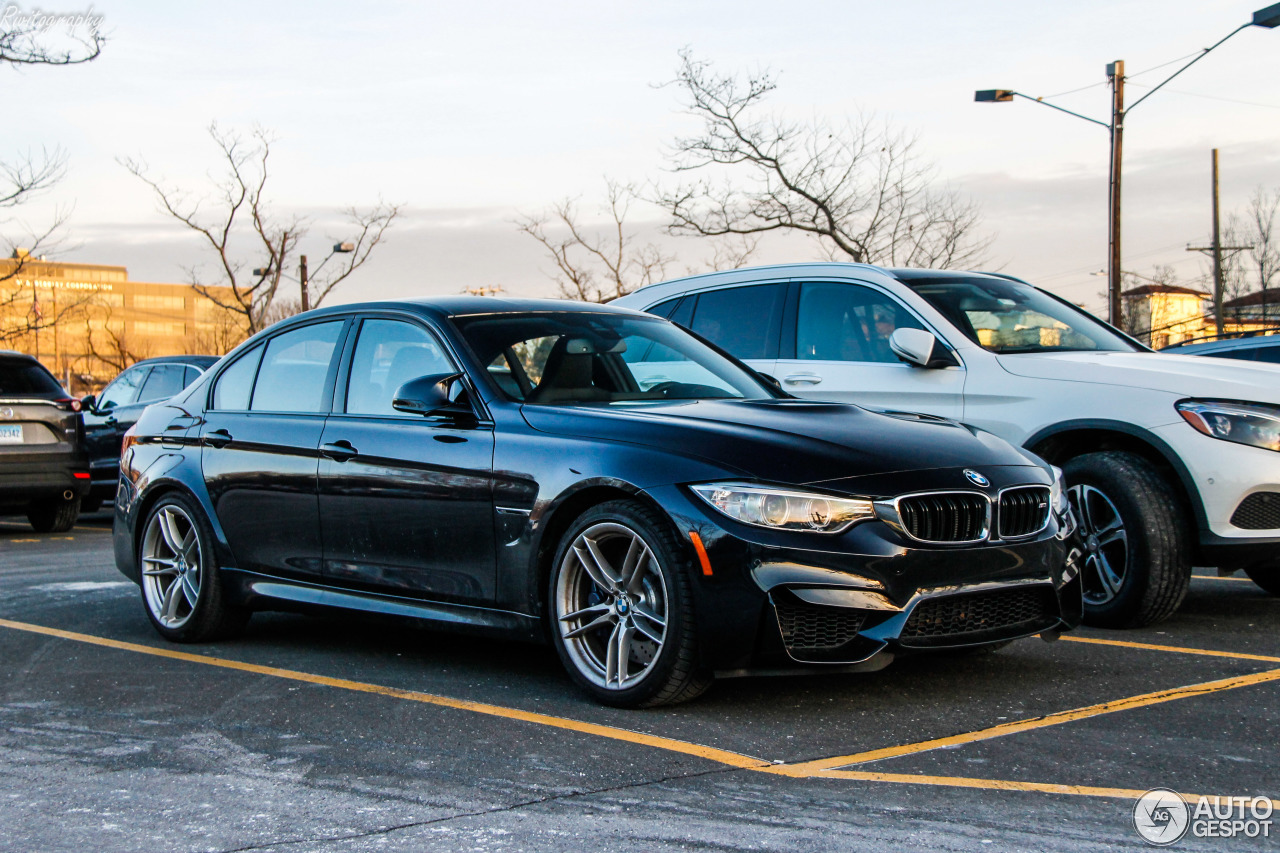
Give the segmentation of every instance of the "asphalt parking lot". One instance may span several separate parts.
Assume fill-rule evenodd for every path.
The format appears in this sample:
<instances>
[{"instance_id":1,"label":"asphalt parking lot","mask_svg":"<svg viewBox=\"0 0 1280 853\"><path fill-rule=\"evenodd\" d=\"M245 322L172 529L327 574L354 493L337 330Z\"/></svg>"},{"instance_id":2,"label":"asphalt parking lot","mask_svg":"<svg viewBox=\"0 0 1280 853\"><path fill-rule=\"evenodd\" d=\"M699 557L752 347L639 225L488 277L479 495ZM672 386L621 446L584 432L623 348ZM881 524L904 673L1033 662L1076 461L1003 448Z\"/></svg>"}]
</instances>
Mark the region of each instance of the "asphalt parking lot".
<instances>
[{"instance_id":1,"label":"asphalt parking lot","mask_svg":"<svg viewBox=\"0 0 1280 853\"><path fill-rule=\"evenodd\" d=\"M1057 643L1024 640L992 656L906 659L877 674L725 680L694 703L641 713L599 707L573 689L551 649L477 640L374 619L260 614L235 642L181 647L165 644L146 622L137 589L116 572L111 558L109 516L95 514L67 534L37 535L17 519L0 520L0 850L346 851L383 850L1081 850L1142 848L1131 818L1135 796L1156 786L1190 794L1280 798L1276 757L1280 726L1280 603L1242 578L1197 577L1181 613L1156 628L1122 633L1084 630ZM1189 837L1174 849L1234 850L1274 848L1276 839Z\"/></svg>"}]
</instances>

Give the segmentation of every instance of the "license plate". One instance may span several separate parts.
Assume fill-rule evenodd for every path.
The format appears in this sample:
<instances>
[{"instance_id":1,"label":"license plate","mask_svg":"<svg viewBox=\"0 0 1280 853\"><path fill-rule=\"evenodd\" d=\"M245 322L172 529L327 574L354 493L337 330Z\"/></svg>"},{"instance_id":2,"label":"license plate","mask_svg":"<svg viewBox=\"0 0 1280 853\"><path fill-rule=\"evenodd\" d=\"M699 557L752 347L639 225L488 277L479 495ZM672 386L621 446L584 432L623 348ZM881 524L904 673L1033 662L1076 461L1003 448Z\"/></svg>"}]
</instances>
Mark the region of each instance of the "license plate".
<instances>
[{"instance_id":1,"label":"license plate","mask_svg":"<svg viewBox=\"0 0 1280 853\"><path fill-rule=\"evenodd\" d=\"M21 444L23 441L22 425L0 425L0 444Z\"/></svg>"}]
</instances>

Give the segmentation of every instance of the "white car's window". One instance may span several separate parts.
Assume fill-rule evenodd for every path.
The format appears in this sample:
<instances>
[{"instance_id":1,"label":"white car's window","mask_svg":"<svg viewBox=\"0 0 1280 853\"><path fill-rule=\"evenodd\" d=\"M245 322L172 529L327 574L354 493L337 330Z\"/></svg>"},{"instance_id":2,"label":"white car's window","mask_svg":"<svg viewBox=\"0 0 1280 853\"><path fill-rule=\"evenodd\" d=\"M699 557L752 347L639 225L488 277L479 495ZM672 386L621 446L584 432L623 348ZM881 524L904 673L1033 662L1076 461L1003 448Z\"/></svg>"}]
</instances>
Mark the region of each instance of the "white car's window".
<instances>
[{"instance_id":1,"label":"white car's window","mask_svg":"<svg viewBox=\"0 0 1280 853\"><path fill-rule=\"evenodd\" d=\"M903 307L889 297L871 288L858 285L830 282L804 283L801 289L798 309L796 339L796 355L798 359L807 360L900 363L890 348L888 340L896 328L922 329L922 325Z\"/></svg>"},{"instance_id":2,"label":"white car's window","mask_svg":"<svg viewBox=\"0 0 1280 853\"><path fill-rule=\"evenodd\" d=\"M787 287L783 284L764 284L710 291L699 294L689 329L742 360L776 358L782 308Z\"/></svg>"}]
</instances>

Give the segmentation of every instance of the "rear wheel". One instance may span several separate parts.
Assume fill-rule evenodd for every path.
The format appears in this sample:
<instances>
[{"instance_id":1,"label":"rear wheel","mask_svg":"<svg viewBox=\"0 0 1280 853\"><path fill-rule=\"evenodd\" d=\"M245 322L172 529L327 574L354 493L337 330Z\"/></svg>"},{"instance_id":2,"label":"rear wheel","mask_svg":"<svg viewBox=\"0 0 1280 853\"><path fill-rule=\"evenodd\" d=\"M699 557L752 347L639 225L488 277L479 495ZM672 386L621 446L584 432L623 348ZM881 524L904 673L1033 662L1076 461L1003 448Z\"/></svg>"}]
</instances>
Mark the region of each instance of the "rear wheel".
<instances>
[{"instance_id":1,"label":"rear wheel","mask_svg":"<svg viewBox=\"0 0 1280 853\"><path fill-rule=\"evenodd\" d=\"M1175 612L1189 589L1191 566L1186 516L1172 488L1144 458L1128 452L1112 451L1086 454L1070 460L1063 466L1070 501L1085 547L1083 578L1084 622L1088 625L1111 628L1137 628L1161 621Z\"/></svg>"},{"instance_id":2,"label":"rear wheel","mask_svg":"<svg viewBox=\"0 0 1280 853\"><path fill-rule=\"evenodd\" d=\"M248 610L226 604L221 580L212 553L212 532L201 509L190 499L175 493L161 498L149 513L140 542L139 554L142 597L148 617L157 631L167 639L177 642L199 642L233 635L243 628L249 617Z\"/></svg>"},{"instance_id":3,"label":"rear wheel","mask_svg":"<svg viewBox=\"0 0 1280 853\"><path fill-rule=\"evenodd\" d=\"M34 530L39 533L64 532L71 530L81 511L81 501L78 496L68 500L60 497L34 501L29 505L27 515L29 522Z\"/></svg>"},{"instance_id":4,"label":"rear wheel","mask_svg":"<svg viewBox=\"0 0 1280 853\"><path fill-rule=\"evenodd\" d=\"M713 678L697 666L687 560L668 524L657 512L631 501L613 501L588 510L567 532L559 547L551 575L550 594L553 644L574 681L601 702L622 707L649 707L687 701L707 689Z\"/></svg>"}]
</instances>

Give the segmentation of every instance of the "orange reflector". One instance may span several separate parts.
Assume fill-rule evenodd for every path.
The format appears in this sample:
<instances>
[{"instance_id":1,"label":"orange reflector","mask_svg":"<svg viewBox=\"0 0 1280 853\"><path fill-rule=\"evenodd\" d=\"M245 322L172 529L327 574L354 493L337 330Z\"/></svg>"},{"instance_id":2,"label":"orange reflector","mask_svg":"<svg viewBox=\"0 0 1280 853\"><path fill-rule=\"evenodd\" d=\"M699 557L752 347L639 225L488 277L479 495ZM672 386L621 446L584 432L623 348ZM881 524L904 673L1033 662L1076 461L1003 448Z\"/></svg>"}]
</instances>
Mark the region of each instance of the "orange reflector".
<instances>
[{"instance_id":1,"label":"orange reflector","mask_svg":"<svg viewBox=\"0 0 1280 853\"><path fill-rule=\"evenodd\" d=\"M77 479L90 479L90 472L73 472L73 477Z\"/></svg>"},{"instance_id":2,"label":"orange reflector","mask_svg":"<svg viewBox=\"0 0 1280 853\"><path fill-rule=\"evenodd\" d=\"M699 560L700 565L704 576L712 576L713 573L708 556L700 536L695 531L690 531L689 536Z\"/></svg>"}]
</instances>

